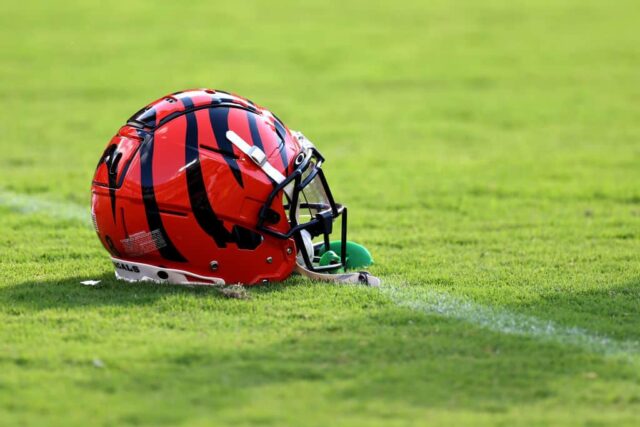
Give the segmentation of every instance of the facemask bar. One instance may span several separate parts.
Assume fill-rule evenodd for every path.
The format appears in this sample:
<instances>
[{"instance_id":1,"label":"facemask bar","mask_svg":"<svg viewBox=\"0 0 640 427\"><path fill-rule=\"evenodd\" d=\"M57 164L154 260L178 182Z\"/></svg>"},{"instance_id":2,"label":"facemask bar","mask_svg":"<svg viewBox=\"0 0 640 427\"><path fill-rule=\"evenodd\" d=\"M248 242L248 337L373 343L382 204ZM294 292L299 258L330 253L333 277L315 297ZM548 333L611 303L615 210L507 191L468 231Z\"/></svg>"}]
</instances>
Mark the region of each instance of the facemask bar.
<instances>
[{"instance_id":1,"label":"facemask bar","mask_svg":"<svg viewBox=\"0 0 640 427\"><path fill-rule=\"evenodd\" d=\"M335 202L321 167L324 159L315 147L308 145L306 149L298 155L301 160L295 171L275 187L260 210L258 222L256 228L261 231L281 239L288 239L293 237L305 263L306 268L315 272L322 272L346 267L347 217L347 208ZM300 224L296 212L299 208L314 209L313 203L298 203L304 199L304 191L314 179L318 179L326 197L330 208L316 213L314 217L307 222ZM319 252L323 245L328 251L330 242L329 237L332 231L334 220L341 215L341 249L340 262L325 266L318 266L319 257L315 256L315 252ZM290 228L285 234L270 227L264 223L277 223L279 219L271 206L278 196L282 191L289 202L288 211ZM313 237L322 236L324 241L314 245L314 253L308 255L301 233L305 229ZM312 168L306 176L304 175L308 168Z\"/></svg>"}]
</instances>

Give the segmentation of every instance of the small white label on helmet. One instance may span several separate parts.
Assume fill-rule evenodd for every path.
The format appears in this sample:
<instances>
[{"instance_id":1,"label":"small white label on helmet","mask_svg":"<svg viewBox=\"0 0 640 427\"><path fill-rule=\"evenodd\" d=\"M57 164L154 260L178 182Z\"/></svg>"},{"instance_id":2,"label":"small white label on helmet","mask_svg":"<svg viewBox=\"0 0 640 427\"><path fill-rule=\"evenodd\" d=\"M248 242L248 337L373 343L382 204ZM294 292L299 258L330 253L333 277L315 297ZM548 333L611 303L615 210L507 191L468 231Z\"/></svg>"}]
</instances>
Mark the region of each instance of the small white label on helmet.
<instances>
[{"instance_id":1,"label":"small white label on helmet","mask_svg":"<svg viewBox=\"0 0 640 427\"><path fill-rule=\"evenodd\" d=\"M126 239L122 239L121 242L126 253L131 256L140 256L164 247L167 245L160 230L158 229L149 232L142 231L131 235Z\"/></svg>"}]
</instances>

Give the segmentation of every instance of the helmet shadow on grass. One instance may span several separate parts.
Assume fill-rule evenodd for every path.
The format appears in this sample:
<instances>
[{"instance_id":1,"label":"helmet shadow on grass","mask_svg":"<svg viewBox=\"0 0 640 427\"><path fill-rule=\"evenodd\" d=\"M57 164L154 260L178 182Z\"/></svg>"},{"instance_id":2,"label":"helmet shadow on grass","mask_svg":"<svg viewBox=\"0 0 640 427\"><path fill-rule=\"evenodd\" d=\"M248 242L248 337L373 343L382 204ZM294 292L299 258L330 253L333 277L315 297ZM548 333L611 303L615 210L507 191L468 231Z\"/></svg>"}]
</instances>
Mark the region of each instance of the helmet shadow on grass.
<instances>
[{"instance_id":1,"label":"helmet shadow on grass","mask_svg":"<svg viewBox=\"0 0 640 427\"><path fill-rule=\"evenodd\" d=\"M252 294L256 292L273 292L282 291L290 286L288 282L251 287L231 286L218 287L208 286L191 286L164 284L149 282L128 282L116 279L111 271L94 278L101 282L94 286L84 285L80 282L87 280L87 276L80 276L48 281L29 281L14 285L0 287L0 305L26 307L30 309L39 310L55 308L64 308L69 309L96 306L132 306L152 304L158 299L173 295L193 295L201 297L225 299L251 299Z\"/></svg>"}]
</instances>

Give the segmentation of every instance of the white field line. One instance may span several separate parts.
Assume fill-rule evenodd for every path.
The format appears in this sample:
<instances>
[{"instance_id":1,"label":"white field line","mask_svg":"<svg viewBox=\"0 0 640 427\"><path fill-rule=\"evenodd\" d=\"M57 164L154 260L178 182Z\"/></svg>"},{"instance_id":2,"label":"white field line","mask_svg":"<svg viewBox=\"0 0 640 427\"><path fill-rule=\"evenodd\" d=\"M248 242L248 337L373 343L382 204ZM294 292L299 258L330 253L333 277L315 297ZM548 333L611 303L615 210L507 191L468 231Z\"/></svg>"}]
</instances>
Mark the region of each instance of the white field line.
<instances>
[{"instance_id":1,"label":"white field line","mask_svg":"<svg viewBox=\"0 0 640 427\"><path fill-rule=\"evenodd\" d=\"M397 305L421 312L459 320L502 334L525 336L569 346L575 346L596 353L614 356L637 356L640 352L640 343L636 341L626 341L618 340L580 328L563 326L550 321L489 306L485 306L462 298L456 297L444 292L413 288L406 286L399 287L391 285L387 286L383 284L379 289Z\"/></svg>"},{"instance_id":2,"label":"white field line","mask_svg":"<svg viewBox=\"0 0 640 427\"><path fill-rule=\"evenodd\" d=\"M400 286L387 285L383 284L379 289L399 306L422 312L460 320L501 334L525 336L566 345L575 346L594 352L609 355L620 355L635 356L640 354L640 343L636 341L626 341L616 340L603 335L596 334L582 328L562 326L550 321L493 307L481 305L466 299L456 297L445 292L414 288L408 285ZM74 204L0 190L0 206L5 206L22 213L44 213L56 218L75 220L89 226L91 225L89 209Z\"/></svg>"},{"instance_id":3,"label":"white field line","mask_svg":"<svg viewBox=\"0 0 640 427\"><path fill-rule=\"evenodd\" d=\"M90 211L88 207L84 207L71 203L35 196L26 195L0 189L0 206L4 206L21 213L28 214L43 214L55 218L78 221L85 225L91 226L91 222Z\"/></svg>"}]
</instances>

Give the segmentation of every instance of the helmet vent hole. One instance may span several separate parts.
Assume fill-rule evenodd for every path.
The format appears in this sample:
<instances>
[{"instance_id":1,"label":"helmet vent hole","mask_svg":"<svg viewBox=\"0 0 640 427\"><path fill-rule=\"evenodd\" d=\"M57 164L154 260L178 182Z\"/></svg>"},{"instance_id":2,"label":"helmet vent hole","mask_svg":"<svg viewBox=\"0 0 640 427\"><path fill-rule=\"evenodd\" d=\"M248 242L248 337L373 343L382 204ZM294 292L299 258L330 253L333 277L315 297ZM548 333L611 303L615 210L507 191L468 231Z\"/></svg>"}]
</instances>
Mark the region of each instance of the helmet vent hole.
<instances>
[{"instance_id":1,"label":"helmet vent hole","mask_svg":"<svg viewBox=\"0 0 640 427\"><path fill-rule=\"evenodd\" d=\"M281 217L280 217L279 213L274 210L270 208L267 208L264 213L264 218L266 222L272 224L276 224L281 221L280 220Z\"/></svg>"},{"instance_id":2,"label":"helmet vent hole","mask_svg":"<svg viewBox=\"0 0 640 427\"><path fill-rule=\"evenodd\" d=\"M161 279L165 280L168 279L168 273L164 271L158 271L157 274L157 276Z\"/></svg>"}]
</instances>

